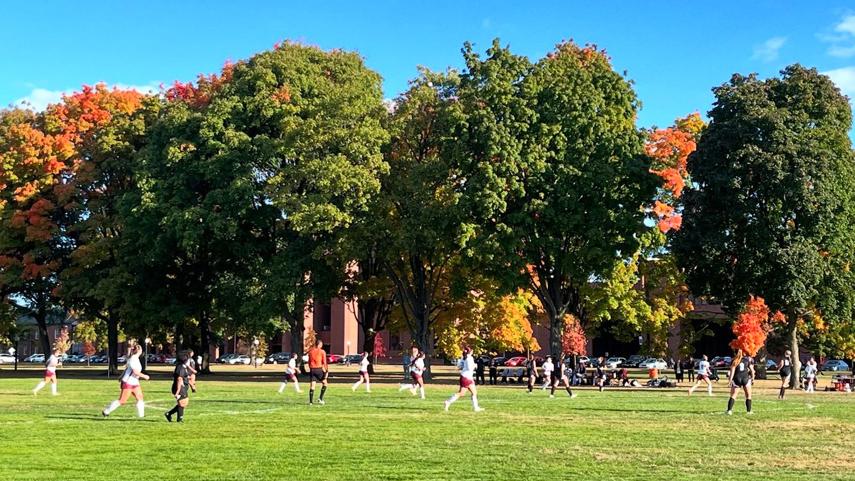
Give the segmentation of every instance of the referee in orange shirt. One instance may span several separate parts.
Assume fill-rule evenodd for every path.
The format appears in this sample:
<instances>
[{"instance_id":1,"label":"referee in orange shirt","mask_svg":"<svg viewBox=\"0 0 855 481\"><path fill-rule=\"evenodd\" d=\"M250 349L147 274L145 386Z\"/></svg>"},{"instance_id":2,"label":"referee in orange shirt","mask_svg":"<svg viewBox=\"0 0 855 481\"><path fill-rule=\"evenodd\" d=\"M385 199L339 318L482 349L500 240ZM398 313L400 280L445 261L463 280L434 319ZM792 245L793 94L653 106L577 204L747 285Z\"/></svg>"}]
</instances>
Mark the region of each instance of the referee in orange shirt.
<instances>
[{"instance_id":1,"label":"referee in orange shirt","mask_svg":"<svg viewBox=\"0 0 855 481\"><path fill-rule=\"evenodd\" d=\"M318 339L313 348L308 351L310 375L309 405L313 405L315 388L317 382L321 382L322 385L318 401L320 405L325 405L324 398L328 383L328 370L327 355L323 348L323 341Z\"/></svg>"}]
</instances>

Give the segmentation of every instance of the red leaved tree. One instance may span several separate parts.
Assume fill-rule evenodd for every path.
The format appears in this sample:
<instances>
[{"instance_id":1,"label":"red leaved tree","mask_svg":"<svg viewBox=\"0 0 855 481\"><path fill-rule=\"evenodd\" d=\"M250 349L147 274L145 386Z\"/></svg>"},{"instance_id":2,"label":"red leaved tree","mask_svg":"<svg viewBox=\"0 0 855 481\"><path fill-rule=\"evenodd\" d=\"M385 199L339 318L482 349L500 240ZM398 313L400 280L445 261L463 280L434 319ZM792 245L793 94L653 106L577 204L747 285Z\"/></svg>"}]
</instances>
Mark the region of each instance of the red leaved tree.
<instances>
[{"instance_id":1,"label":"red leaved tree","mask_svg":"<svg viewBox=\"0 0 855 481\"><path fill-rule=\"evenodd\" d=\"M565 354L570 355L578 355L587 353L587 339L584 331L578 319L574 315L567 314L564 318L564 330L562 336L562 349Z\"/></svg>"},{"instance_id":2,"label":"red leaved tree","mask_svg":"<svg viewBox=\"0 0 855 481\"><path fill-rule=\"evenodd\" d=\"M785 316L779 311L770 316L770 311L763 298L751 295L731 329L736 337L729 345L734 349L740 349L749 356L755 356L765 344L768 334L771 330L774 323L786 322Z\"/></svg>"}]
</instances>

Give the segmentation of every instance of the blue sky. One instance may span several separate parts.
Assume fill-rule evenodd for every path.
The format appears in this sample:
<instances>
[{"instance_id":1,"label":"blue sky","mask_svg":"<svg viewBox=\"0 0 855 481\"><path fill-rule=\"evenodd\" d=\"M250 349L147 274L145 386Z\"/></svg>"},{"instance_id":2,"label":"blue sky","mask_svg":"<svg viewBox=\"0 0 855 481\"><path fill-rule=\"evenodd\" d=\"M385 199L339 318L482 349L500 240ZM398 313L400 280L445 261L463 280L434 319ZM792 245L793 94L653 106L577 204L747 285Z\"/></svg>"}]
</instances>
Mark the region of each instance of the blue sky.
<instances>
[{"instance_id":1,"label":"blue sky","mask_svg":"<svg viewBox=\"0 0 855 481\"><path fill-rule=\"evenodd\" d=\"M848 96L855 97L855 3L851 1L717 1L509 2L501 1L368 2L252 1L164 2L151 0L144 2L71 1L15 2L4 4L0 31L0 57L5 65L0 80L0 106L28 99L36 108L83 84L99 82L148 88L218 70L226 59L237 60L272 47L278 40L293 39L329 48L355 50L363 55L368 65L383 75L386 97L398 95L416 74L418 64L437 70L461 65L460 46L468 39L484 50L496 36L516 52L538 59L564 38L597 45L607 50L618 70L627 70L644 105L638 121L643 126L668 125L674 118L694 111L707 112L712 102L711 88L728 80L733 72L773 75L787 64L798 62L829 73Z\"/></svg>"}]
</instances>

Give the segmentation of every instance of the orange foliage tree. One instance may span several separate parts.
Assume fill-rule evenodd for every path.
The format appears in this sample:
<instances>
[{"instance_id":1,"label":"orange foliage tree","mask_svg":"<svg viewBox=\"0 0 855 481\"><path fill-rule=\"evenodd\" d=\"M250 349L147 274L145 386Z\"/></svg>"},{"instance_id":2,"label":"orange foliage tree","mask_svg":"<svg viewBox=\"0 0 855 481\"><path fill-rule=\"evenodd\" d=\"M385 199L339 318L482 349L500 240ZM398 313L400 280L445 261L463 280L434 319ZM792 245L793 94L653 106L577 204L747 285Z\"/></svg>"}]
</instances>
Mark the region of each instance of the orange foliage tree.
<instances>
[{"instance_id":1,"label":"orange foliage tree","mask_svg":"<svg viewBox=\"0 0 855 481\"><path fill-rule=\"evenodd\" d=\"M564 330L562 336L562 348L564 353L568 355L578 355L587 353L587 339L584 330L579 321L575 316L567 314L564 320Z\"/></svg>"},{"instance_id":2,"label":"orange foliage tree","mask_svg":"<svg viewBox=\"0 0 855 481\"><path fill-rule=\"evenodd\" d=\"M768 334L773 327L774 323L786 323L786 318L779 310L770 316L770 311L763 298L751 295L731 328L736 337L729 345L734 349L740 349L749 356L755 356L765 344Z\"/></svg>"}]
</instances>

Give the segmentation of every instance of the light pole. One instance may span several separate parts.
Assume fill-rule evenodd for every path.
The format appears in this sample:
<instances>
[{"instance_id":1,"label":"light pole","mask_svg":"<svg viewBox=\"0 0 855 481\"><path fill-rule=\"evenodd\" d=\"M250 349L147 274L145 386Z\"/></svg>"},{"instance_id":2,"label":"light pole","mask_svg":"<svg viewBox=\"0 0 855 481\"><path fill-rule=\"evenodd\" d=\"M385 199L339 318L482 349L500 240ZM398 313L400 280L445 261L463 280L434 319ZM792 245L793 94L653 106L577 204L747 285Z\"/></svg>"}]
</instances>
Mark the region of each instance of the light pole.
<instances>
[{"instance_id":1,"label":"light pole","mask_svg":"<svg viewBox=\"0 0 855 481\"><path fill-rule=\"evenodd\" d=\"M151 340L148 336L144 339L145 347L145 365L147 370L147 364L149 360L148 355L148 351L150 343L151 345Z\"/></svg>"},{"instance_id":2,"label":"light pole","mask_svg":"<svg viewBox=\"0 0 855 481\"><path fill-rule=\"evenodd\" d=\"M257 367L256 356L260 342L258 338L254 338L253 342L254 350L253 356L251 356L251 361L256 369Z\"/></svg>"}]
</instances>

